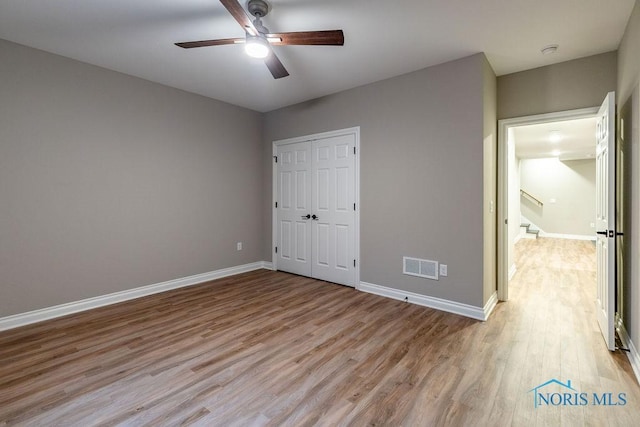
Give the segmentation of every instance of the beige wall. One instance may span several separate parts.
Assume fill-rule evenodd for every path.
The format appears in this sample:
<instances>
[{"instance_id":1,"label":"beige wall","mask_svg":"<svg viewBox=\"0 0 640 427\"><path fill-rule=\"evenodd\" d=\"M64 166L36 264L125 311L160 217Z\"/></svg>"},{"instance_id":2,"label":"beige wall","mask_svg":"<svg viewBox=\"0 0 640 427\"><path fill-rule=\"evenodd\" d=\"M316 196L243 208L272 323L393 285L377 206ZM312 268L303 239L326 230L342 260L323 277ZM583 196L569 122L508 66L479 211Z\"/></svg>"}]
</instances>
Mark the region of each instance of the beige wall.
<instances>
[{"instance_id":1,"label":"beige wall","mask_svg":"<svg viewBox=\"0 0 640 427\"><path fill-rule=\"evenodd\" d=\"M520 197L521 203L520 207L522 215L532 222L546 233L578 235L589 237L594 237L595 229L591 227L591 223L595 223L596 184L596 169L595 160L591 159L584 160L560 161L556 158L546 158L542 159L521 159L520 164L520 180L522 188L543 202L542 208L524 197Z\"/></svg>"},{"instance_id":2,"label":"beige wall","mask_svg":"<svg viewBox=\"0 0 640 427\"><path fill-rule=\"evenodd\" d=\"M261 141L261 114L8 42L0 41L0 252L0 317L224 268L262 260L264 235L260 215L263 197L259 184L264 163ZM244 241L244 251L236 252L236 241Z\"/></svg>"},{"instance_id":3,"label":"beige wall","mask_svg":"<svg viewBox=\"0 0 640 427\"><path fill-rule=\"evenodd\" d=\"M625 117L626 140L625 147L626 170L630 171L628 185L625 192L626 197L626 216L624 232L625 260L624 267L624 296L623 319L625 325L636 348L640 348L640 265L638 261L640 257L640 176L638 170L640 166L640 138L638 130L640 123L640 93L638 86L640 75L640 3L636 3L618 51L618 74L617 103L620 117Z\"/></svg>"},{"instance_id":4,"label":"beige wall","mask_svg":"<svg viewBox=\"0 0 640 427\"><path fill-rule=\"evenodd\" d=\"M512 118L545 113L599 106L608 92L616 90L616 51L574 60L498 77L498 119Z\"/></svg>"},{"instance_id":5,"label":"beige wall","mask_svg":"<svg viewBox=\"0 0 640 427\"><path fill-rule=\"evenodd\" d=\"M483 154L484 118L490 119L490 114L483 116L485 97L485 58L482 53L473 56L267 113L264 124L264 156L266 164L262 189L267 195L263 211L265 229L271 230L271 153L272 141L354 126L361 126L361 210L361 281L473 305L483 306ZM438 281L426 280L402 274L402 255L438 260L448 265L449 275ZM270 239L265 240L264 258L272 259Z\"/></svg>"}]
</instances>

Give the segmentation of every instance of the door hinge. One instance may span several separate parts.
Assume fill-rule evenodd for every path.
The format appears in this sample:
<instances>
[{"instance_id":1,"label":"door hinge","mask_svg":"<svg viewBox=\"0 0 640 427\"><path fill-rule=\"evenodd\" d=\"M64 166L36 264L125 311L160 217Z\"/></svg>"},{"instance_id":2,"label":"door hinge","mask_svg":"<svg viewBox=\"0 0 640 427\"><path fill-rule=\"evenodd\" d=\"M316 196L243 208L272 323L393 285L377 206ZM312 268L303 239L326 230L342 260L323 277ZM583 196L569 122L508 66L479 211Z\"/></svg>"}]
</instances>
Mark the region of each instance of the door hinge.
<instances>
[{"instance_id":1,"label":"door hinge","mask_svg":"<svg viewBox=\"0 0 640 427\"><path fill-rule=\"evenodd\" d=\"M275 208L279 207L278 206L278 202L275 202Z\"/></svg>"},{"instance_id":2,"label":"door hinge","mask_svg":"<svg viewBox=\"0 0 640 427\"><path fill-rule=\"evenodd\" d=\"M275 163L278 163L278 159L277 156L273 156Z\"/></svg>"},{"instance_id":3,"label":"door hinge","mask_svg":"<svg viewBox=\"0 0 640 427\"><path fill-rule=\"evenodd\" d=\"M278 253L278 248L276 245L275 249L275 253Z\"/></svg>"},{"instance_id":4,"label":"door hinge","mask_svg":"<svg viewBox=\"0 0 640 427\"><path fill-rule=\"evenodd\" d=\"M354 203L354 212L356 209L356 203Z\"/></svg>"},{"instance_id":5,"label":"door hinge","mask_svg":"<svg viewBox=\"0 0 640 427\"><path fill-rule=\"evenodd\" d=\"M354 258L353 262L354 268L356 265L356 261Z\"/></svg>"},{"instance_id":6,"label":"door hinge","mask_svg":"<svg viewBox=\"0 0 640 427\"><path fill-rule=\"evenodd\" d=\"M354 145L353 150L354 156L356 153L356 148Z\"/></svg>"}]
</instances>

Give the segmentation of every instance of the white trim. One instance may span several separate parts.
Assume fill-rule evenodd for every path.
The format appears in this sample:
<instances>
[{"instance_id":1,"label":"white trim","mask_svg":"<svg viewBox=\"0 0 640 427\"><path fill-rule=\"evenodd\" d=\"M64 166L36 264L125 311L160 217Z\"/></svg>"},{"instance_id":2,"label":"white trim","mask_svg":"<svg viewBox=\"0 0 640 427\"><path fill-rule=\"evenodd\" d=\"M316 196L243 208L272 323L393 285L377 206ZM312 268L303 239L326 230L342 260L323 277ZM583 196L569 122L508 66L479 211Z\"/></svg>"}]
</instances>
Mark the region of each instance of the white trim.
<instances>
[{"instance_id":1,"label":"white trim","mask_svg":"<svg viewBox=\"0 0 640 427\"><path fill-rule=\"evenodd\" d=\"M357 290L401 301L407 301L411 303L443 311L460 315L482 321L486 321L497 302L497 295L495 292L484 307L478 307L453 301L423 295L387 287L365 282L360 282Z\"/></svg>"},{"instance_id":2,"label":"white trim","mask_svg":"<svg viewBox=\"0 0 640 427\"><path fill-rule=\"evenodd\" d=\"M498 298L502 301L508 301L508 250L508 180L507 176L508 172L507 139L509 128L517 126L592 117L596 117L599 107L594 107L513 118L498 120L498 225L498 253L497 280Z\"/></svg>"},{"instance_id":3,"label":"white trim","mask_svg":"<svg viewBox=\"0 0 640 427\"><path fill-rule=\"evenodd\" d=\"M522 233L520 233L522 232L518 233L514 239L514 243L513 243L514 245L520 241L523 237L522 238ZM520 228L522 228L521 226Z\"/></svg>"},{"instance_id":4,"label":"white trim","mask_svg":"<svg viewBox=\"0 0 640 427\"><path fill-rule=\"evenodd\" d=\"M278 146L283 145L316 140L352 134L354 135L354 143L356 151L355 158L355 199L356 207L354 223L354 256L356 260L356 264L354 272L354 283L349 286L357 287L360 280L360 177L360 157L361 152L360 141L360 127L357 126L349 128L341 129L308 135L272 141L272 154L275 159ZM277 202L277 164L274 162L272 166L272 265L271 269L277 270L277 255L274 249L277 245L277 209L274 204Z\"/></svg>"},{"instance_id":5,"label":"white trim","mask_svg":"<svg viewBox=\"0 0 640 427\"><path fill-rule=\"evenodd\" d=\"M516 263L512 264L509 270L508 280L511 280L516 273L517 272Z\"/></svg>"},{"instance_id":6,"label":"white trim","mask_svg":"<svg viewBox=\"0 0 640 427\"><path fill-rule=\"evenodd\" d=\"M496 306L498 302L497 293L497 291L492 294L483 308L484 316L483 321L487 321L491 313L492 313Z\"/></svg>"},{"instance_id":7,"label":"white trim","mask_svg":"<svg viewBox=\"0 0 640 427\"><path fill-rule=\"evenodd\" d=\"M81 300L0 318L0 331L6 330L42 321L113 304L171 290L194 285L229 276L260 269L272 269L272 263L261 261L253 263L232 267L163 282Z\"/></svg>"},{"instance_id":8,"label":"white trim","mask_svg":"<svg viewBox=\"0 0 640 427\"><path fill-rule=\"evenodd\" d=\"M566 234L558 233L547 233L540 229L539 237L551 238L564 239L575 240L594 241L596 240L595 236L583 235Z\"/></svg>"},{"instance_id":9,"label":"white trim","mask_svg":"<svg viewBox=\"0 0 640 427\"><path fill-rule=\"evenodd\" d=\"M277 233L278 226L277 225L277 209L276 205L277 201L277 169L278 165L276 163L278 148L275 140L272 144L272 204L271 202L272 210L272 247L271 245L272 260L271 264L272 264L274 270L277 270L277 253L274 251L278 244Z\"/></svg>"},{"instance_id":10,"label":"white trim","mask_svg":"<svg viewBox=\"0 0 640 427\"><path fill-rule=\"evenodd\" d=\"M618 333L621 341L623 345L627 347L630 350L627 353L628 358L632 367L637 380L640 382L640 355L634 344L631 340L624 326L621 322L618 326Z\"/></svg>"}]
</instances>

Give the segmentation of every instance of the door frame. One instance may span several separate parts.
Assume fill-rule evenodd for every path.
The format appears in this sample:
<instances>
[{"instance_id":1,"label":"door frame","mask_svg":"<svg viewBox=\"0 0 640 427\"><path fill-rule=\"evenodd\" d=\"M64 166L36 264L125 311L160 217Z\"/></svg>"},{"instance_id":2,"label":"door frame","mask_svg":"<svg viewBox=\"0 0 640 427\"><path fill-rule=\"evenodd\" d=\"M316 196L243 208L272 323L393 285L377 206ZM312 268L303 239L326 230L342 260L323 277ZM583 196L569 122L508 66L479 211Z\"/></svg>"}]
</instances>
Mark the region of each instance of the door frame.
<instances>
[{"instance_id":1,"label":"door frame","mask_svg":"<svg viewBox=\"0 0 640 427\"><path fill-rule=\"evenodd\" d=\"M354 283L351 285L357 290L360 286L360 183L360 126L318 133L274 141L272 143L272 154L274 159L276 158L278 146L348 135L354 135L355 152L355 198L356 208L354 214L354 254L356 261L354 276ZM272 261L273 269L277 271L277 257L275 251L277 244L277 210L276 206L277 196L277 165L275 161L272 162L272 220Z\"/></svg>"},{"instance_id":2,"label":"door frame","mask_svg":"<svg viewBox=\"0 0 640 427\"><path fill-rule=\"evenodd\" d=\"M509 267L508 262L508 201L508 150L507 141L509 128L520 126L537 124L576 119L596 117L600 106L541 114L498 120L498 209L497 216L498 220L497 289L498 299L503 302L508 300Z\"/></svg>"}]
</instances>

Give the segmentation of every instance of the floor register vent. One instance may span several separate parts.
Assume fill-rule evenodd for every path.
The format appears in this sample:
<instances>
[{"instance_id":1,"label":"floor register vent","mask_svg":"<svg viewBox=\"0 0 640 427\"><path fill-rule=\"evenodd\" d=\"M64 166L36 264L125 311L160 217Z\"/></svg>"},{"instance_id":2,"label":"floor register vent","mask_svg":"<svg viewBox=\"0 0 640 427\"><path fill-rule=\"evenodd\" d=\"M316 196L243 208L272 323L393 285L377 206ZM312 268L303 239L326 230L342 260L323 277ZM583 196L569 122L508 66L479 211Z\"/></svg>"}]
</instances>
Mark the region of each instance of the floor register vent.
<instances>
[{"instance_id":1,"label":"floor register vent","mask_svg":"<svg viewBox=\"0 0 640 427\"><path fill-rule=\"evenodd\" d=\"M425 278L436 280L440 279L439 278L438 273L438 261L420 259L408 257L403 257L403 273L409 275Z\"/></svg>"}]
</instances>

